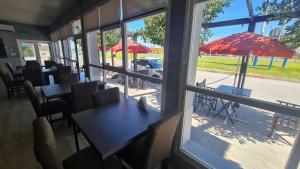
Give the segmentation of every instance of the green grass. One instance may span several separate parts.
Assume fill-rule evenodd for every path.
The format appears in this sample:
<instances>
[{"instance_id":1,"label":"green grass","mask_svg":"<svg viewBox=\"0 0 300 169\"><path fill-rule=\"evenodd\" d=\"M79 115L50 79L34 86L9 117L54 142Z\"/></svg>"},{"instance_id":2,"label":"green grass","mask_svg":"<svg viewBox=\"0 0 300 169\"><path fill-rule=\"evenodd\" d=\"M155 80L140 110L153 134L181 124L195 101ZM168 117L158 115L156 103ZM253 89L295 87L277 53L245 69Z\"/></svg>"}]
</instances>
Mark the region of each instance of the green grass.
<instances>
[{"instance_id":1,"label":"green grass","mask_svg":"<svg viewBox=\"0 0 300 169\"><path fill-rule=\"evenodd\" d=\"M260 57L259 60L258 65L255 67L252 66L252 59L249 60L249 64L247 71L247 76L253 76L265 78L274 79L294 81L300 81L300 61L296 61L293 59L289 59L286 69L282 67L282 59L276 58L272 68L269 71L268 67L271 57ZM199 56L197 66L198 70L202 70L209 71L224 73L235 73L237 66L238 61L238 57L226 56L203 56L200 58ZM150 56L159 58L163 60L163 55L153 54L137 54L138 58L146 56ZM122 56L120 52L118 52L116 58L117 59L121 60ZM107 58L109 59L111 58L110 53L107 53ZM132 54L128 54L128 59L131 60Z\"/></svg>"},{"instance_id":2,"label":"green grass","mask_svg":"<svg viewBox=\"0 0 300 169\"><path fill-rule=\"evenodd\" d=\"M252 61L250 58L248 66L247 75L260 77L267 78L285 80L300 81L300 63L298 60L298 62L293 59L289 60L286 68L282 68L282 59L277 59L273 64L273 66L269 71L268 66L270 61L270 57L264 57L266 58L261 57L259 60L258 65L255 67L252 66ZM211 71L218 72L234 73L236 70L238 59L238 57L222 56L202 56L202 57L198 59L197 67L201 70Z\"/></svg>"}]
</instances>

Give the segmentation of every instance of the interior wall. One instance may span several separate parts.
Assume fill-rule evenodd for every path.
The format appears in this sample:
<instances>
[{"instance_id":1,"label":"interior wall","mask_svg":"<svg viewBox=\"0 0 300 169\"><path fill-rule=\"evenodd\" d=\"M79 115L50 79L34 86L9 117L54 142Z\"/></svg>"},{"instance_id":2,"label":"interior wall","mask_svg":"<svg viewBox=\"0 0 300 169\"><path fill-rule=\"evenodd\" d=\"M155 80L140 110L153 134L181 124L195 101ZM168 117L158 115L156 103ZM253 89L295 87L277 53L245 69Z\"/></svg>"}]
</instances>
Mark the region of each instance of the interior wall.
<instances>
[{"instance_id":1,"label":"interior wall","mask_svg":"<svg viewBox=\"0 0 300 169\"><path fill-rule=\"evenodd\" d=\"M2 40L5 47L6 48L8 48L10 52L7 52L7 56L6 57L2 56L0 56L0 64L3 62L11 61L14 65L16 65L20 64L22 60L21 60L19 52L17 43L17 39L28 40L33 40L50 41L49 32L49 31L48 27L36 26L29 25L16 23L6 23L0 22L0 23L13 25L14 27L15 32L3 31L0 30L0 37Z\"/></svg>"}]
</instances>

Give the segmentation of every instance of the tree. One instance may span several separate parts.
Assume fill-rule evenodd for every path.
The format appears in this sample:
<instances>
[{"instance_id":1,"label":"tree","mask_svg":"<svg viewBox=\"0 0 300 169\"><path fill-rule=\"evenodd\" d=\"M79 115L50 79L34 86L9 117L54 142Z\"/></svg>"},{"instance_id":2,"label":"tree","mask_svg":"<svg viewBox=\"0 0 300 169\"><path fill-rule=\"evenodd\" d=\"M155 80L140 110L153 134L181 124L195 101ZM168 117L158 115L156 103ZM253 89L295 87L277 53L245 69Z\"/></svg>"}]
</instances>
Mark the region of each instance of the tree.
<instances>
[{"instance_id":1,"label":"tree","mask_svg":"<svg viewBox=\"0 0 300 169\"><path fill-rule=\"evenodd\" d=\"M264 2L263 3L259 8L258 6L257 10L261 12L259 13L264 13L271 14L274 16L270 18L273 20L279 20L279 25L283 26L284 25L289 23L293 23L290 25L286 26L285 31L280 40L284 43L290 47L294 49L298 49L300 46L300 1L298 0L280 0L282 1L275 0L271 2L269 0ZM298 17L294 18L293 13L297 13Z\"/></svg>"},{"instance_id":2,"label":"tree","mask_svg":"<svg viewBox=\"0 0 300 169\"><path fill-rule=\"evenodd\" d=\"M165 29L166 21L165 14L161 14L153 17L147 18L144 20L145 26L146 27L141 29L136 33L141 36L144 42L146 42L162 46L164 46ZM203 13L204 19L203 23L208 23L214 21L217 17L219 13L223 12L223 9L229 6L232 0L212 0L208 3L207 3ZM201 36L200 43L201 45L208 41L208 40L213 34L209 29L205 28L204 28Z\"/></svg>"},{"instance_id":3,"label":"tree","mask_svg":"<svg viewBox=\"0 0 300 169\"><path fill-rule=\"evenodd\" d=\"M120 42L121 37L120 33L120 29L118 28L119 29L115 29L104 32L105 42L105 46L106 48L110 48L114 46L115 45Z\"/></svg>"}]
</instances>

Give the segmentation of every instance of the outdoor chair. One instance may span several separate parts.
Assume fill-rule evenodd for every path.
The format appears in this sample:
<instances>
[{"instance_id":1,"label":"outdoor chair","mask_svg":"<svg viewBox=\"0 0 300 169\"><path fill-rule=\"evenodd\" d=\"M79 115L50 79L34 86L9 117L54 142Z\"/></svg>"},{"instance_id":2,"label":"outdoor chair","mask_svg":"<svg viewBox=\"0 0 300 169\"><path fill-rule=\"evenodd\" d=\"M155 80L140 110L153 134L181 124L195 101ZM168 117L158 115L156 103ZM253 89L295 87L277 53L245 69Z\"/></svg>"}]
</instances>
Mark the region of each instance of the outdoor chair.
<instances>
[{"instance_id":1,"label":"outdoor chair","mask_svg":"<svg viewBox=\"0 0 300 169\"><path fill-rule=\"evenodd\" d=\"M74 74L58 74L57 77L57 82L60 84L77 83L79 80L79 78L77 73L72 73Z\"/></svg>"},{"instance_id":2,"label":"outdoor chair","mask_svg":"<svg viewBox=\"0 0 300 169\"><path fill-rule=\"evenodd\" d=\"M55 136L51 127L48 121L44 117L40 117L33 121L33 138L34 142L33 147L35 156L37 160L41 165L45 169L104 169L102 168L116 169L121 168L121 162L115 156L111 157L104 161L102 161L97 152L94 148L90 147L85 148L79 151L67 158L61 162L57 151L57 146Z\"/></svg>"},{"instance_id":3,"label":"outdoor chair","mask_svg":"<svg viewBox=\"0 0 300 169\"><path fill-rule=\"evenodd\" d=\"M107 89L106 90L102 90L92 94L93 104L94 102L94 107L98 107L100 106L109 104L119 102L120 100L120 94L118 86L113 88Z\"/></svg>"},{"instance_id":4,"label":"outdoor chair","mask_svg":"<svg viewBox=\"0 0 300 169\"><path fill-rule=\"evenodd\" d=\"M71 87L71 95L72 109L73 113L75 113L89 109L94 107L93 106L92 93L94 93L98 91L98 83L97 81L92 81L92 82L73 84Z\"/></svg>"},{"instance_id":5,"label":"outdoor chair","mask_svg":"<svg viewBox=\"0 0 300 169\"><path fill-rule=\"evenodd\" d=\"M27 69L27 68L23 70L24 78L24 80L29 80L35 88L37 86L42 86L47 84L46 79L45 81L45 77L41 69L40 68L38 69Z\"/></svg>"},{"instance_id":6,"label":"outdoor chair","mask_svg":"<svg viewBox=\"0 0 300 169\"><path fill-rule=\"evenodd\" d=\"M5 63L7 67L7 68L12 75L13 75L14 79L19 79L20 80L24 78L23 73L19 71L16 71L14 67L11 63L12 62L9 62Z\"/></svg>"},{"instance_id":7,"label":"outdoor chair","mask_svg":"<svg viewBox=\"0 0 300 169\"><path fill-rule=\"evenodd\" d=\"M42 94L40 93L41 91L39 87L34 88L30 81L28 81L28 80L24 82L24 87L28 97L33 107L37 117L47 117L51 123L59 120L65 120L68 115L70 111L68 109L68 104L63 100L59 98L50 99L46 101L42 98ZM61 113L63 114L63 118L56 119L52 120L52 115L57 114L59 113Z\"/></svg>"},{"instance_id":8,"label":"outdoor chair","mask_svg":"<svg viewBox=\"0 0 300 169\"><path fill-rule=\"evenodd\" d=\"M201 106L208 105L209 107L209 109L207 113L208 116L211 110L216 110L217 102L217 98L207 95L199 93L195 93L194 102L194 110L192 111L196 112L199 105L201 104ZM210 90L214 90L214 88L208 87L206 85L206 79L204 79L201 83L196 82L196 86L200 88L204 88Z\"/></svg>"},{"instance_id":9,"label":"outdoor chair","mask_svg":"<svg viewBox=\"0 0 300 169\"><path fill-rule=\"evenodd\" d=\"M158 165L162 164L162 169L167 168L167 163L169 156L174 136L181 117L181 113L171 113L173 114L166 115L163 119L156 123L149 126L145 137L144 137L132 144L128 146L125 150L121 151L119 155L122 159L127 164L134 169L155 169Z\"/></svg>"},{"instance_id":10,"label":"outdoor chair","mask_svg":"<svg viewBox=\"0 0 300 169\"><path fill-rule=\"evenodd\" d=\"M56 65L56 62L52 60L46 60L45 62L44 60L45 68L49 69L50 68L51 68Z\"/></svg>"},{"instance_id":11,"label":"outdoor chair","mask_svg":"<svg viewBox=\"0 0 300 169\"><path fill-rule=\"evenodd\" d=\"M22 80L20 80L14 79L10 72L6 69L2 68L0 68L0 75L4 83L7 90L7 92L8 98L12 98L10 97L15 95L13 94L20 92L20 91L24 91L24 87L23 85L24 81Z\"/></svg>"},{"instance_id":12,"label":"outdoor chair","mask_svg":"<svg viewBox=\"0 0 300 169\"><path fill-rule=\"evenodd\" d=\"M277 125L280 125L298 131L300 130L300 118L298 118L294 116L287 115L277 112L275 112L274 116L273 114L272 122L269 133L270 138L271 137L273 133L276 128ZM296 108L300 108L300 105L295 104L283 101L278 100L278 103L282 105L291 107Z\"/></svg>"}]
</instances>

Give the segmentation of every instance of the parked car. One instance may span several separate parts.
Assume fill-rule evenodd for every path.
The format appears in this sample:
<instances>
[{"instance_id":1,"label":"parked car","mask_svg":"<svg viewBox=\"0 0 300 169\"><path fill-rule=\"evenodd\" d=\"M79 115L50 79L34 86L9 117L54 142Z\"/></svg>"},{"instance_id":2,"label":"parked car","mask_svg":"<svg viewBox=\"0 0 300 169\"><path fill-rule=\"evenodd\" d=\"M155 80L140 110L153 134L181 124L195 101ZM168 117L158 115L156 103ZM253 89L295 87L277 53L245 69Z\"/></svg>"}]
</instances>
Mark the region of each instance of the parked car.
<instances>
[{"instance_id":1,"label":"parked car","mask_svg":"<svg viewBox=\"0 0 300 169\"><path fill-rule=\"evenodd\" d=\"M149 76L158 78L162 78L163 76L162 71L163 73L163 64L161 59L152 57L145 57L143 58L138 58L136 62L137 62L137 69L134 71L138 72L142 72L142 74L145 74ZM133 70L134 65L134 61L132 61L131 65L132 63L131 69Z\"/></svg>"}]
</instances>

